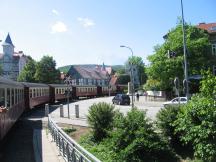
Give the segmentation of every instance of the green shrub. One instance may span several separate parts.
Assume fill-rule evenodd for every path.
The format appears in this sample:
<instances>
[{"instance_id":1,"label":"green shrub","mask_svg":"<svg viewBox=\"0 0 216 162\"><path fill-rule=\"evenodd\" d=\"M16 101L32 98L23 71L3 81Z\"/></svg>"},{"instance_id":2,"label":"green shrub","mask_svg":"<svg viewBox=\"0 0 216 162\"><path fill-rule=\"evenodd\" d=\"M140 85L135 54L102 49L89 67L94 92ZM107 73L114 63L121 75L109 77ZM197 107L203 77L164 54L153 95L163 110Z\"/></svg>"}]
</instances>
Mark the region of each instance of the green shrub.
<instances>
[{"instance_id":1,"label":"green shrub","mask_svg":"<svg viewBox=\"0 0 216 162\"><path fill-rule=\"evenodd\" d=\"M116 153L115 153L110 144L111 142L109 141L113 139L109 138L107 138L102 141L98 143L94 143L96 142L92 139L95 138L91 135L93 134L89 134L82 137L81 137L79 142L84 148L90 152L96 157L102 161L105 162L113 162L113 160L115 156Z\"/></svg>"},{"instance_id":2,"label":"green shrub","mask_svg":"<svg viewBox=\"0 0 216 162\"><path fill-rule=\"evenodd\" d=\"M176 138L174 133L175 127L173 126L173 122L177 119L177 115L179 111L180 107L176 106L166 106L166 107L162 109L157 113L156 118L156 123L158 127L162 132L163 134L172 140Z\"/></svg>"},{"instance_id":3,"label":"green shrub","mask_svg":"<svg viewBox=\"0 0 216 162\"><path fill-rule=\"evenodd\" d=\"M62 129L64 130L63 131L67 133L68 134L69 134L76 131L76 128L70 127L72 128L67 127Z\"/></svg>"},{"instance_id":4,"label":"green shrub","mask_svg":"<svg viewBox=\"0 0 216 162\"><path fill-rule=\"evenodd\" d=\"M181 134L175 132L175 128L174 123L176 119L177 121L177 115L179 112L182 106L171 106L171 105L162 109L157 113L156 118L156 124L159 129L164 136L169 139L170 145L175 151L177 153L183 158L188 157L193 157L193 155L192 146L188 143L187 145L183 143L180 139Z\"/></svg>"},{"instance_id":5,"label":"green shrub","mask_svg":"<svg viewBox=\"0 0 216 162\"><path fill-rule=\"evenodd\" d=\"M151 162L155 161L159 162L159 161L163 162L168 161L176 161L175 155L172 150L169 146L166 140L156 133L151 122L146 116L146 112L140 111L136 109L131 110L126 116L121 116L121 115L117 118L119 122L116 122L116 127L112 133L112 142L113 148L117 155L115 161L137 161L144 161Z\"/></svg>"},{"instance_id":6,"label":"green shrub","mask_svg":"<svg viewBox=\"0 0 216 162\"><path fill-rule=\"evenodd\" d=\"M94 104L91 106L90 107L87 118L88 120L89 125L92 127L93 131L93 136L96 141L100 141L108 135L108 131L112 129L113 127L113 122L115 114L114 107L113 105L108 104L104 102L100 102L102 103Z\"/></svg>"},{"instance_id":7,"label":"green shrub","mask_svg":"<svg viewBox=\"0 0 216 162\"><path fill-rule=\"evenodd\" d=\"M216 107L214 104L214 100L209 98L197 96L193 96L191 100L187 105L183 107L178 115L177 119L174 124L176 128L176 132L181 134L181 140L187 144L188 143L192 143L195 157L199 158L205 161L211 162L216 161Z\"/></svg>"}]
</instances>

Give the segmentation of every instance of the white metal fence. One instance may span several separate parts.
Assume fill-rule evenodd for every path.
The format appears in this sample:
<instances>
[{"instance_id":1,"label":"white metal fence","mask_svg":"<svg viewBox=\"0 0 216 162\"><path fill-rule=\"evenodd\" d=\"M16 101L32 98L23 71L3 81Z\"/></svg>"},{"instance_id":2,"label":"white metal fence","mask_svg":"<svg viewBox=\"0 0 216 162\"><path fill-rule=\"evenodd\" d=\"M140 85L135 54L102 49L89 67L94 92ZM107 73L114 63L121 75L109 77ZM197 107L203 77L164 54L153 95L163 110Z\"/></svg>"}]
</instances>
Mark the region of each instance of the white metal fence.
<instances>
[{"instance_id":1,"label":"white metal fence","mask_svg":"<svg viewBox=\"0 0 216 162\"><path fill-rule=\"evenodd\" d=\"M48 119L48 127L51 133L53 141L55 142L58 148L60 153L67 162L102 162L98 159L93 155L87 151L82 147L75 141L72 139L59 127L57 125L52 119L49 114Z\"/></svg>"}]
</instances>

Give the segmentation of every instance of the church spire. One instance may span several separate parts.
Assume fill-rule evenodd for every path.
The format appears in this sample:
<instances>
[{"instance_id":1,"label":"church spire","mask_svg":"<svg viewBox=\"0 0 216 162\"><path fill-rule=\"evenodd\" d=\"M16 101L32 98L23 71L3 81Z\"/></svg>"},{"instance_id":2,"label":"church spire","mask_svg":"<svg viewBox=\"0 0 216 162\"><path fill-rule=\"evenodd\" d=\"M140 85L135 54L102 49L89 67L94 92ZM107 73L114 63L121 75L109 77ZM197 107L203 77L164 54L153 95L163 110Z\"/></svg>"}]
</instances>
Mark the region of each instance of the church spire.
<instances>
[{"instance_id":1,"label":"church spire","mask_svg":"<svg viewBox=\"0 0 216 162\"><path fill-rule=\"evenodd\" d=\"M2 44L3 48L3 54L7 54L8 55L13 56L14 52L14 47L16 46L13 45L9 32L6 38L4 43Z\"/></svg>"},{"instance_id":2,"label":"church spire","mask_svg":"<svg viewBox=\"0 0 216 162\"><path fill-rule=\"evenodd\" d=\"M103 62L101 70L104 71L106 71L105 65L104 62Z\"/></svg>"},{"instance_id":3,"label":"church spire","mask_svg":"<svg viewBox=\"0 0 216 162\"><path fill-rule=\"evenodd\" d=\"M6 38L5 43L9 44L13 46L14 46L11 39L9 32Z\"/></svg>"}]
</instances>

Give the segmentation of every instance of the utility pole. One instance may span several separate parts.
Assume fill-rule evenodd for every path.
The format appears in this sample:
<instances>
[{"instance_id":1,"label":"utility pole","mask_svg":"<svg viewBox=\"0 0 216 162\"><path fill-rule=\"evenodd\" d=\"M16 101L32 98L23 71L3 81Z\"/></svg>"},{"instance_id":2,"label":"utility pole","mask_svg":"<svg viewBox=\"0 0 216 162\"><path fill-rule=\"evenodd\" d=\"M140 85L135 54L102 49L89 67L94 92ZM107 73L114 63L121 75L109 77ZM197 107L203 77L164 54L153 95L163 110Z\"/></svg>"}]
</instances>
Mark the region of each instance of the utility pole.
<instances>
[{"instance_id":1,"label":"utility pole","mask_svg":"<svg viewBox=\"0 0 216 162\"><path fill-rule=\"evenodd\" d=\"M185 90L186 98L189 99L189 94L188 79L188 73L187 60L186 45L185 30L184 14L183 8L183 4L182 0L181 1L181 6L182 20L182 24L183 40L183 44L184 60L184 72L185 80L184 78L185 82L185 88L184 86Z\"/></svg>"},{"instance_id":2,"label":"utility pole","mask_svg":"<svg viewBox=\"0 0 216 162\"><path fill-rule=\"evenodd\" d=\"M133 62L130 63L131 69L131 81L132 87L131 85L132 89L131 87L132 91L132 108L134 108L134 71ZM120 47L128 48L131 52L132 56L132 60L133 58L133 51L130 47L122 45Z\"/></svg>"}]
</instances>

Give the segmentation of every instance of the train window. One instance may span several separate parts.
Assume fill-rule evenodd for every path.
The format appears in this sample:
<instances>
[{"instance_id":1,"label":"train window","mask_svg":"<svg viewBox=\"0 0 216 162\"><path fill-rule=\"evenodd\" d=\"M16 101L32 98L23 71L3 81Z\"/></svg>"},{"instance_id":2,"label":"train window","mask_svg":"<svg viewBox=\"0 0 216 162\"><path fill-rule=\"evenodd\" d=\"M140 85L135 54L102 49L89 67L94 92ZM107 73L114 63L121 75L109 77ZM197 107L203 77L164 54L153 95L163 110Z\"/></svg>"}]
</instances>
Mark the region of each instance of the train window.
<instances>
[{"instance_id":1,"label":"train window","mask_svg":"<svg viewBox=\"0 0 216 162\"><path fill-rule=\"evenodd\" d=\"M18 89L14 89L14 95L15 99L14 97L14 103L17 104L19 100L18 99Z\"/></svg>"},{"instance_id":2,"label":"train window","mask_svg":"<svg viewBox=\"0 0 216 162\"><path fill-rule=\"evenodd\" d=\"M36 87L35 92L35 97L39 96L38 95L38 89Z\"/></svg>"},{"instance_id":3,"label":"train window","mask_svg":"<svg viewBox=\"0 0 216 162\"><path fill-rule=\"evenodd\" d=\"M5 107L5 89L4 88L0 88L0 107Z\"/></svg>"},{"instance_id":4,"label":"train window","mask_svg":"<svg viewBox=\"0 0 216 162\"><path fill-rule=\"evenodd\" d=\"M41 96L40 95L40 89L39 88L35 89L37 90L37 97Z\"/></svg>"},{"instance_id":5,"label":"train window","mask_svg":"<svg viewBox=\"0 0 216 162\"><path fill-rule=\"evenodd\" d=\"M17 95L17 89L14 89L14 104L17 104L18 100Z\"/></svg>"},{"instance_id":6,"label":"train window","mask_svg":"<svg viewBox=\"0 0 216 162\"><path fill-rule=\"evenodd\" d=\"M24 89L22 89L22 100L24 100Z\"/></svg>"},{"instance_id":7,"label":"train window","mask_svg":"<svg viewBox=\"0 0 216 162\"><path fill-rule=\"evenodd\" d=\"M57 87L56 92L56 94L58 94L58 90L59 91Z\"/></svg>"},{"instance_id":8,"label":"train window","mask_svg":"<svg viewBox=\"0 0 216 162\"><path fill-rule=\"evenodd\" d=\"M29 89L29 98L32 98L32 89Z\"/></svg>"},{"instance_id":9,"label":"train window","mask_svg":"<svg viewBox=\"0 0 216 162\"><path fill-rule=\"evenodd\" d=\"M23 100L23 93L22 89L18 90L20 91L19 95L20 93L19 97L20 95L20 100Z\"/></svg>"},{"instance_id":10,"label":"train window","mask_svg":"<svg viewBox=\"0 0 216 162\"><path fill-rule=\"evenodd\" d=\"M14 105L14 89L11 89L11 103L12 105L10 106Z\"/></svg>"},{"instance_id":11,"label":"train window","mask_svg":"<svg viewBox=\"0 0 216 162\"><path fill-rule=\"evenodd\" d=\"M36 89L33 89L33 93L32 97L34 98L36 95Z\"/></svg>"},{"instance_id":12,"label":"train window","mask_svg":"<svg viewBox=\"0 0 216 162\"><path fill-rule=\"evenodd\" d=\"M10 97L11 93L10 88L7 88L7 94L6 105L7 103L6 107L9 108L11 104L11 97L10 99L11 95Z\"/></svg>"}]
</instances>

